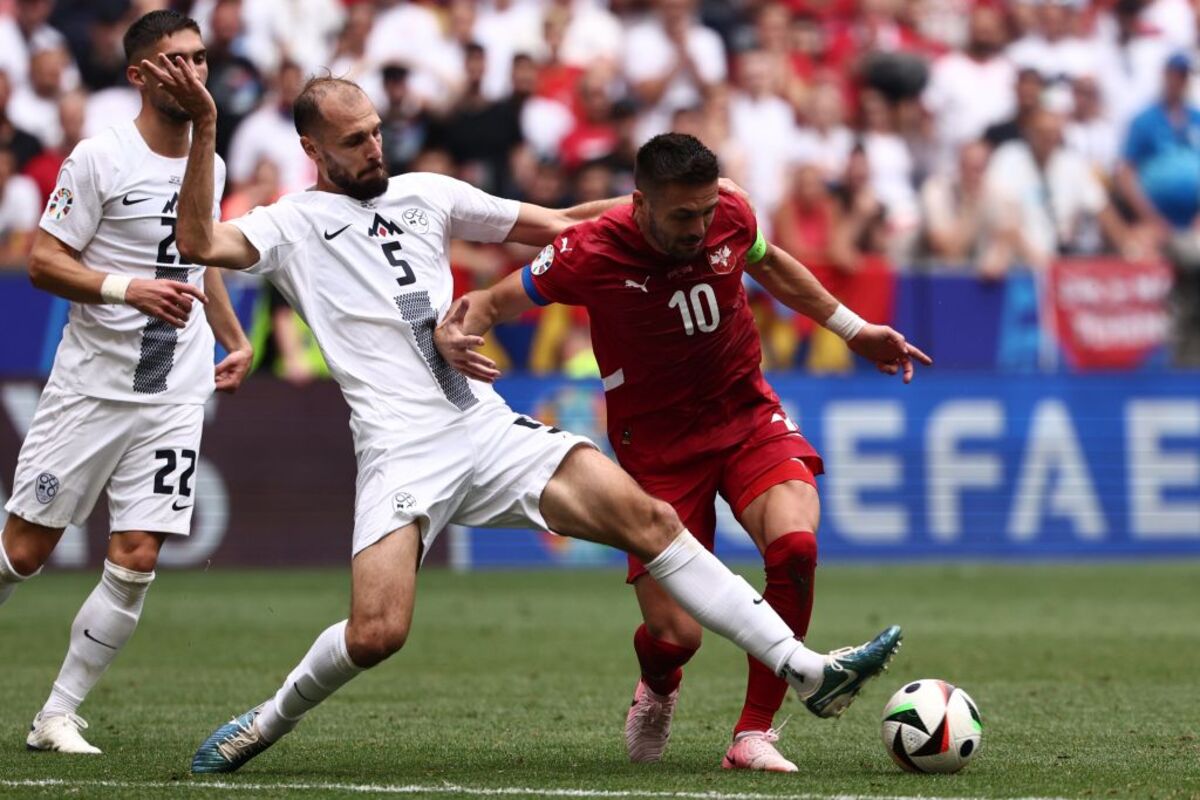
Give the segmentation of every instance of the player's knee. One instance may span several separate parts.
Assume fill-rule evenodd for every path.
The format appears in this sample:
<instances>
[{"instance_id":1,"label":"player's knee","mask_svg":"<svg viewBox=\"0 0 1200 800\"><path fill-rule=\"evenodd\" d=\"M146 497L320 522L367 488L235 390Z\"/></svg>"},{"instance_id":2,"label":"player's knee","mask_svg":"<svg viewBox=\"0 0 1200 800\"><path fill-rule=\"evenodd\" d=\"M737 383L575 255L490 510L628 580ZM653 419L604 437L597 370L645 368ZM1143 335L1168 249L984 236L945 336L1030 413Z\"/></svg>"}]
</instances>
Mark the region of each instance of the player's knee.
<instances>
[{"instance_id":1,"label":"player's knee","mask_svg":"<svg viewBox=\"0 0 1200 800\"><path fill-rule=\"evenodd\" d=\"M659 553L675 539L684 527L673 507L668 503L648 497L639 513L640 519L634 528L641 532L645 540L641 542L650 552Z\"/></svg>"},{"instance_id":2,"label":"player's knee","mask_svg":"<svg viewBox=\"0 0 1200 800\"><path fill-rule=\"evenodd\" d=\"M45 535L40 529L10 516L10 522L16 520L17 524L6 527L2 545L8 565L20 576L29 577L35 574L48 560L57 542L57 537Z\"/></svg>"},{"instance_id":3,"label":"player's knee","mask_svg":"<svg viewBox=\"0 0 1200 800\"><path fill-rule=\"evenodd\" d=\"M668 642L682 648L694 651L698 650L702 643L702 635L703 629L687 614L669 616L661 619L654 620L646 619L647 632L656 639Z\"/></svg>"},{"instance_id":4,"label":"player's knee","mask_svg":"<svg viewBox=\"0 0 1200 800\"><path fill-rule=\"evenodd\" d=\"M406 642L408 634L407 626L381 619L356 624L352 621L348 626L346 635L348 652L352 661L357 665L364 668L373 667L400 650Z\"/></svg>"},{"instance_id":5,"label":"player's knee","mask_svg":"<svg viewBox=\"0 0 1200 800\"><path fill-rule=\"evenodd\" d=\"M115 564L128 570L145 573L153 572L156 566L161 544L161 540L150 534L136 535L117 535L111 538L108 554L108 559Z\"/></svg>"}]
</instances>

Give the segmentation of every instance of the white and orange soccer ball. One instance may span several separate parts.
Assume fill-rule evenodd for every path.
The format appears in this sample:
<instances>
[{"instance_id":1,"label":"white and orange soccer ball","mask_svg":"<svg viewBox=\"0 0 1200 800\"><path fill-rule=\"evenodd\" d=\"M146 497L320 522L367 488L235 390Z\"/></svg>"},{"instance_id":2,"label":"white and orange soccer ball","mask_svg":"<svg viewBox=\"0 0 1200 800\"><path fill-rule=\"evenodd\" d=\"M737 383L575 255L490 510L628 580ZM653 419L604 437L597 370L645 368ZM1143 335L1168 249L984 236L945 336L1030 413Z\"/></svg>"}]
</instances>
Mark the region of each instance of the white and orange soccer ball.
<instances>
[{"instance_id":1,"label":"white and orange soccer ball","mask_svg":"<svg viewBox=\"0 0 1200 800\"><path fill-rule=\"evenodd\" d=\"M891 697L884 709L882 723L882 739L891 758L903 769L914 772L951 773L961 769L979 752L982 736L982 722L976 703L961 689L940 679L922 679L905 685Z\"/></svg>"}]
</instances>

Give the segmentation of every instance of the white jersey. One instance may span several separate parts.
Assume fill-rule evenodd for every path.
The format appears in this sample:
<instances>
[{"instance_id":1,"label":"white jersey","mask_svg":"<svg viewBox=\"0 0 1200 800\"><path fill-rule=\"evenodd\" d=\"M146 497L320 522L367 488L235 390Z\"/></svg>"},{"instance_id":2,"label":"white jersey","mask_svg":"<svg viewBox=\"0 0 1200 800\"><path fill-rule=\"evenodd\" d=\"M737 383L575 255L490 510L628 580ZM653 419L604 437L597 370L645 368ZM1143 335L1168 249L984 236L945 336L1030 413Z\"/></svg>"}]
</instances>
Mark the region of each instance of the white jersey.
<instances>
[{"instance_id":1,"label":"white jersey","mask_svg":"<svg viewBox=\"0 0 1200 800\"><path fill-rule=\"evenodd\" d=\"M81 262L90 269L144 279L170 279L203 287L204 267L183 262L175 246L176 207L187 158L167 158L152 152L131 120L80 142L65 161L40 223L41 228L80 253ZM196 302L184 328L178 329L126 305L72 303L49 383L85 396L136 403L204 403L214 390L214 339L201 304ZM224 163L217 159L213 216L219 218L219 204L224 182Z\"/></svg>"},{"instance_id":2,"label":"white jersey","mask_svg":"<svg viewBox=\"0 0 1200 800\"><path fill-rule=\"evenodd\" d=\"M345 195L316 191L294 193L233 221L258 251L261 259L250 271L267 277L309 325L350 407L357 452L435 436L480 403L504 403L488 384L465 378L439 356L432 333L452 301L452 281L447 254L451 237L479 242L499 242L506 238L518 216L518 202L493 197L463 182L440 175L417 173L392 178L384 195L363 202Z\"/></svg>"}]
</instances>

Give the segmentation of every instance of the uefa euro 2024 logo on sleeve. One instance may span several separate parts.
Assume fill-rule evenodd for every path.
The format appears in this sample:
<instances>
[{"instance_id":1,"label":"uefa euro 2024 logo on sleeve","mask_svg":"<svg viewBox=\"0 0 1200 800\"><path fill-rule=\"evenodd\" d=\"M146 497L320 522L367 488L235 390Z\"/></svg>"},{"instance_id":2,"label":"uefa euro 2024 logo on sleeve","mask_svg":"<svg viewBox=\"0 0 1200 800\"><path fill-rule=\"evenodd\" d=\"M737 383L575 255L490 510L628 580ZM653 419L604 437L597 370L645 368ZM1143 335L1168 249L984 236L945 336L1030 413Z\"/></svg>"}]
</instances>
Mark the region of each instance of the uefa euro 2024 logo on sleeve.
<instances>
[{"instance_id":1,"label":"uefa euro 2024 logo on sleeve","mask_svg":"<svg viewBox=\"0 0 1200 800\"><path fill-rule=\"evenodd\" d=\"M59 480L52 474L48 472L44 472L39 474L36 481L35 492L37 500L44 505L49 504L56 496L59 490L60 486Z\"/></svg>"},{"instance_id":2,"label":"uefa euro 2024 logo on sleeve","mask_svg":"<svg viewBox=\"0 0 1200 800\"><path fill-rule=\"evenodd\" d=\"M45 214L48 218L55 220L60 220L66 217L70 212L73 202L73 195L70 189L64 186L57 188L50 198L48 202Z\"/></svg>"}]
</instances>

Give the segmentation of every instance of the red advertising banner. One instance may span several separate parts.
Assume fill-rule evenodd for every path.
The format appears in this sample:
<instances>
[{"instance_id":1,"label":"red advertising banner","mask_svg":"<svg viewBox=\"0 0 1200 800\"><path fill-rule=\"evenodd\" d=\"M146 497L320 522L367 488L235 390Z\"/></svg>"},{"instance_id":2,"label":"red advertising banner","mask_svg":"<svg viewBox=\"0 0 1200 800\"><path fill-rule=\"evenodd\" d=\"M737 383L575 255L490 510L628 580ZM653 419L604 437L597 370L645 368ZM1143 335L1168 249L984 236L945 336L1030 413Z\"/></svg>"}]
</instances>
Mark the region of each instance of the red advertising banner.
<instances>
[{"instance_id":1,"label":"red advertising banner","mask_svg":"<svg viewBox=\"0 0 1200 800\"><path fill-rule=\"evenodd\" d=\"M1161 262L1130 262L1115 258L1062 259L1052 264L1047 279L1047 306L1043 321L1053 326L1053 332L1070 366L1078 370L1130 369L1140 366L1153 351L1165 345L1169 327L1167 300L1174 278L1170 266Z\"/></svg>"}]
</instances>

